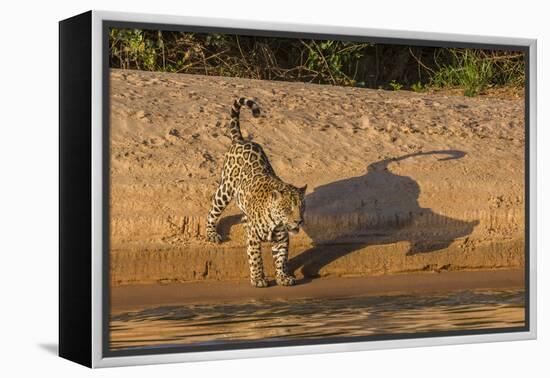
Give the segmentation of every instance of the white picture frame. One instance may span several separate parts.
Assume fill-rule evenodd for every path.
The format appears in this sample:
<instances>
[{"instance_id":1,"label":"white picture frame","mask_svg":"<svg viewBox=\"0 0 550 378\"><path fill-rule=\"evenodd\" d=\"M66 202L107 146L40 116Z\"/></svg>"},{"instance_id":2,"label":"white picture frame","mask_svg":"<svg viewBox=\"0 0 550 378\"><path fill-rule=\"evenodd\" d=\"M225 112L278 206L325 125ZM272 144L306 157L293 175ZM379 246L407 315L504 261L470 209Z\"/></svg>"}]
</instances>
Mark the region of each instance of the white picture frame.
<instances>
[{"instance_id":1,"label":"white picture frame","mask_svg":"<svg viewBox=\"0 0 550 378\"><path fill-rule=\"evenodd\" d=\"M61 275L66 274L66 270L89 269L89 285L76 285L69 274L60 279L60 291L68 298L66 302L60 299L60 355L91 367L106 367L243 358L398 348L534 339L537 335L536 314L536 268L537 248L536 225L537 221L536 142L537 135L536 118L536 67L537 41L532 39L418 32L305 24L268 23L264 22L178 16L98 11L92 11L79 16L73 29L61 29L60 38L69 38L60 50L60 61L68 53L77 36L75 31L89 28L90 78L90 99L75 97L70 101L84 101L83 107L89 107L91 117L88 131L85 127L80 132L89 134L90 142L90 166L91 198L67 196L66 202L59 207L68 206L74 201L90 203L90 229L82 228L77 231L82 238L88 240L82 247L90 250L78 262L78 269L72 259L81 257L69 257L69 251L61 252ZM528 296L528 330L521 332L499 333L354 342L350 343L305 345L277 347L223 350L177 353L160 353L126 356L106 356L104 343L105 329L105 286L104 243L106 239L104 228L105 221L104 147L105 97L104 83L105 77L105 25L110 22L137 24L172 25L273 32L316 34L413 41L421 43L442 42L457 44L510 45L523 47L528 54L526 126L529 137L526 141L528 154L528 232L526 258L526 272ZM90 290L82 294L89 302L90 319L81 319L71 330L65 325L80 313L73 309L76 290L82 287ZM73 339L78 338L83 339L83 350L74 354L69 350L75 346ZM61 237L71 226L66 224L66 228L61 228ZM89 339L80 335L91 330ZM60 112L68 104L61 101Z\"/></svg>"}]
</instances>

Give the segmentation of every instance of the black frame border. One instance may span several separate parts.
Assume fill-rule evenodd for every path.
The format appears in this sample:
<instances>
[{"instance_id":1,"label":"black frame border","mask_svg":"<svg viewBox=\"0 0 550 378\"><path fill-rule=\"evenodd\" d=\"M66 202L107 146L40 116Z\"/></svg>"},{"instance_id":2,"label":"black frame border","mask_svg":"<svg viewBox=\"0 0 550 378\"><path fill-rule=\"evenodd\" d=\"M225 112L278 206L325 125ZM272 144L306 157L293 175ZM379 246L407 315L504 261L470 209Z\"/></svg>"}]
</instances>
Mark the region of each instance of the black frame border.
<instances>
[{"instance_id":1,"label":"black frame border","mask_svg":"<svg viewBox=\"0 0 550 378\"><path fill-rule=\"evenodd\" d=\"M530 331L530 243L529 239L530 221L530 106L530 84L532 79L530 69L530 46L418 39L410 38L376 37L318 33L224 27L218 27L109 20L102 20L102 130L103 136L102 145L103 181L102 206L103 221L102 280L102 358L200 352L207 351L219 351L333 344L375 341L402 340L443 337L525 332ZM286 38L329 39L342 41L371 42L381 44L440 47L445 48L468 48L489 49L524 52L525 62L525 109L525 186L524 190L525 200L525 249L524 269L525 289L525 325L521 327L494 328L474 330L422 332L418 333L383 334L366 336L319 339L274 341L247 341L218 345L206 345L153 347L140 349L110 350L109 346L110 336L109 322L110 316L110 240L110 126L109 121L110 105L109 29L113 27L138 29L204 33L221 33L235 35Z\"/></svg>"},{"instance_id":2,"label":"black frame border","mask_svg":"<svg viewBox=\"0 0 550 378\"><path fill-rule=\"evenodd\" d=\"M91 184L92 130L92 12L88 11L59 22L59 83L59 210L59 273L59 308L58 332L59 356L88 367L92 367L92 271L90 263L92 256L92 238L91 234L92 220L91 202L92 194Z\"/></svg>"}]
</instances>

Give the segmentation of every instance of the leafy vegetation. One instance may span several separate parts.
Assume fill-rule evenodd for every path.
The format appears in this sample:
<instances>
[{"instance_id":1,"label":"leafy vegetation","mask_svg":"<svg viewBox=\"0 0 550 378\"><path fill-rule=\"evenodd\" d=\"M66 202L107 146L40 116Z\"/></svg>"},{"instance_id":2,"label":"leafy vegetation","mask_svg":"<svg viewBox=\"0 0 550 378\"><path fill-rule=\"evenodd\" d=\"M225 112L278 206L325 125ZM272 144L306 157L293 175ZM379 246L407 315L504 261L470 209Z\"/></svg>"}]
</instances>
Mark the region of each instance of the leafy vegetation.
<instances>
[{"instance_id":1,"label":"leafy vegetation","mask_svg":"<svg viewBox=\"0 0 550 378\"><path fill-rule=\"evenodd\" d=\"M521 87L525 84L523 53L492 50L419 47L325 40L255 37L211 33L207 34L130 29L110 29L110 65L114 68L238 77L273 80L310 82L315 83L399 90L406 89L418 92L434 89L461 88L466 96L475 96L494 86Z\"/></svg>"},{"instance_id":2,"label":"leafy vegetation","mask_svg":"<svg viewBox=\"0 0 550 378\"><path fill-rule=\"evenodd\" d=\"M418 83L413 83L410 87L411 90L415 92L420 93L426 90L425 86L420 82L416 82Z\"/></svg>"},{"instance_id":3,"label":"leafy vegetation","mask_svg":"<svg viewBox=\"0 0 550 378\"><path fill-rule=\"evenodd\" d=\"M474 96L480 93L490 85L505 85L522 86L524 82L524 66L523 61L517 61L518 55L488 53L481 50L465 50L451 49L450 52L451 57L450 62L442 65L433 75L431 79L431 84L439 88L454 87L458 87L463 88L465 96Z\"/></svg>"},{"instance_id":4,"label":"leafy vegetation","mask_svg":"<svg viewBox=\"0 0 550 378\"><path fill-rule=\"evenodd\" d=\"M389 85L392 89L392 90L396 91L401 90L403 86L399 83L394 80L390 81Z\"/></svg>"}]
</instances>

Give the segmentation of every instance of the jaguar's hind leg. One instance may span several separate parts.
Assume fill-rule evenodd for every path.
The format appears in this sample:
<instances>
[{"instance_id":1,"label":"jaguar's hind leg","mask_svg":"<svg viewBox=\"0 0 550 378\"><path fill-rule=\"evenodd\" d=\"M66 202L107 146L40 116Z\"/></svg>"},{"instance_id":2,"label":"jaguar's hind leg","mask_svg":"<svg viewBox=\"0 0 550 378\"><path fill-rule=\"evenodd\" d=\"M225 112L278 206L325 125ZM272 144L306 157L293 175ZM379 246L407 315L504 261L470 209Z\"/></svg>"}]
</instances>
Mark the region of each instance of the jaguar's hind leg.
<instances>
[{"instance_id":1,"label":"jaguar's hind leg","mask_svg":"<svg viewBox=\"0 0 550 378\"><path fill-rule=\"evenodd\" d=\"M222 182L217 189L213 197L212 198L211 207L207 217L206 232L206 239L211 242L216 243L220 243L222 240L221 235L217 232L216 228L219 218L223 211L233 198L233 191L227 184Z\"/></svg>"}]
</instances>

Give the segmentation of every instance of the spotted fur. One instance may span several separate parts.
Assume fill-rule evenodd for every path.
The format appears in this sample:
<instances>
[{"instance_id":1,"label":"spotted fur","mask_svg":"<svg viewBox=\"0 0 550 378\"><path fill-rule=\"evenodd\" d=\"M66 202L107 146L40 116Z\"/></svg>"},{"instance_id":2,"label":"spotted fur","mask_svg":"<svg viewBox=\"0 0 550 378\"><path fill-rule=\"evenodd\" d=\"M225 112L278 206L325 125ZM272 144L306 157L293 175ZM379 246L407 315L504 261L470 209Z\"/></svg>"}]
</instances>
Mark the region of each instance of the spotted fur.
<instances>
[{"instance_id":1,"label":"spotted fur","mask_svg":"<svg viewBox=\"0 0 550 378\"><path fill-rule=\"evenodd\" d=\"M247 251L251 282L254 287L266 287L268 283L264 274L261 252L261 242L272 242L272 256L276 271L276 281L278 285L290 286L295 284L295 277L289 273L287 266L289 242L289 233L297 233L303 224L305 205L304 197L306 186L299 188L284 182L276 175L265 153L260 145L251 141L245 141L242 136L239 123L240 110L243 105L249 108L255 117L259 117L260 109L255 101L243 97L233 103L229 127L232 143L225 157L219 185L212 198L211 207L207 217L207 241L221 243L221 237L215 229L220 215L233 198L242 212L247 238Z\"/></svg>"}]
</instances>

